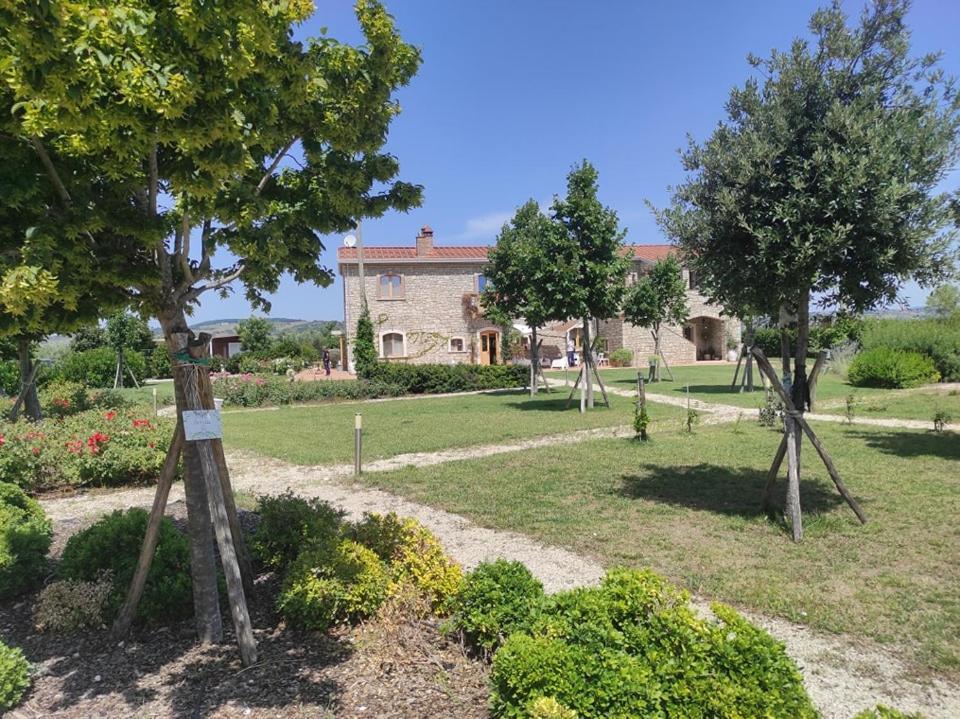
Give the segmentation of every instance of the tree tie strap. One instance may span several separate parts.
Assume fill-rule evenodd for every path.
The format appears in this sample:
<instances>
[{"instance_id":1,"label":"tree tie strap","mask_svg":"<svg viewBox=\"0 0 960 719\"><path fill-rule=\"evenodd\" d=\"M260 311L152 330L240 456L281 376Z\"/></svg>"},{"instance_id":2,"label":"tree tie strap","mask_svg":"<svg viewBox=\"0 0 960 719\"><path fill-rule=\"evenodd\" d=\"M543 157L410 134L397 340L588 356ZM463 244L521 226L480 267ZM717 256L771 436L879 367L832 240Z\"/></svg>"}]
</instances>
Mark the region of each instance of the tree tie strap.
<instances>
[{"instance_id":1,"label":"tree tie strap","mask_svg":"<svg viewBox=\"0 0 960 719\"><path fill-rule=\"evenodd\" d=\"M174 353L173 358L178 365L197 366L210 366L210 358L194 358L189 354L188 350L184 349Z\"/></svg>"}]
</instances>

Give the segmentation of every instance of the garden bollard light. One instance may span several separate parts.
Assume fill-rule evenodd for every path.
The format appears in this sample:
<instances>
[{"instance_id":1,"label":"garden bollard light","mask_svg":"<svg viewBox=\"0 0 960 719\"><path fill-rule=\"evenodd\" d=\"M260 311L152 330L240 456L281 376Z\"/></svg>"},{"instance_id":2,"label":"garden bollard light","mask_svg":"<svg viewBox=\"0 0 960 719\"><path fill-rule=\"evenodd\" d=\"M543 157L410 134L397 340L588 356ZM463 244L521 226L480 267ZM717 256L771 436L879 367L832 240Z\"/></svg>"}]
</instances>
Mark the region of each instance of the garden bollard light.
<instances>
[{"instance_id":1,"label":"garden bollard light","mask_svg":"<svg viewBox=\"0 0 960 719\"><path fill-rule=\"evenodd\" d=\"M152 390L152 394L153 406L155 416L159 415L158 414L157 401L157 388L153 386Z\"/></svg>"},{"instance_id":2,"label":"garden bollard light","mask_svg":"<svg viewBox=\"0 0 960 719\"><path fill-rule=\"evenodd\" d=\"M354 475L360 475L362 471L361 459L362 437L362 414L358 412L355 415L355 450Z\"/></svg>"}]
</instances>

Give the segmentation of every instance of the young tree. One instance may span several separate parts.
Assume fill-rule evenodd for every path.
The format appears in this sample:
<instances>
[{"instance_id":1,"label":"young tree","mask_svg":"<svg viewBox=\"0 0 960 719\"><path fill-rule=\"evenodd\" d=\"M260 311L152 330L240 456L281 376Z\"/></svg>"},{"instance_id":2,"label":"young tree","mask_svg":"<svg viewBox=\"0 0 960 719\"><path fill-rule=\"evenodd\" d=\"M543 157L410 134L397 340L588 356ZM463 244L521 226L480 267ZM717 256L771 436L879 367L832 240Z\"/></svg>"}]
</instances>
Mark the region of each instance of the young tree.
<instances>
[{"instance_id":1,"label":"young tree","mask_svg":"<svg viewBox=\"0 0 960 719\"><path fill-rule=\"evenodd\" d=\"M661 381L661 364L664 360L661 348L661 328L664 323L682 325L687 321L689 314L689 307L680 263L673 255L655 263L648 274L643 275L628 291L623 310L625 318L634 325L650 328L654 341L654 353L659 358L654 373L654 381Z\"/></svg>"},{"instance_id":2,"label":"young tree","mask_svg":"<svg viewBox=\"0 0 960 719\"><path fill-rule=\"evenodd\" d=\"M556 227L541 211L535 200L530 200L519 208L510 223L504 225L493 248L489 252L487 265L483 271L488 284L480 299L486 315L496 324L512 328L513 319L522 318L531 330L530 349L530 396L536 395L539 371L539 344L536 331L548 320L547 295L540 289L553 284L558 267L551 253Z\"/></svg>"},{"instance_id":3,"label":"young tree","mask_svg":"<svg viewBox=\"0 0 960 719\"><path fill-rule=\"evenodd\" d=\"M358 377L365 379L370 379L378 361L378 355L375 342L374 328L366 302L364 302L358 319L354 343L354 355L355 371Z\"/></svg>"},{"instance_id":4,"label":"young tree","mask_svg":"<svg viewBox=\"0 0 960 719\"><path fill-rule=\"evenodd\" d=\"M125 354L127 350L147 350L153 347L152 335L146 322L132 313L125 311L121 311L110 315L107 319L104 334L107 345L113 349L117 357L116 377L114 383L115 388L124 386L124 373L127 369L125 363Z\"/></svg>"},{"instance_id":5,"label":"young tree","mask_svg":"<svg viewBox=\"0 0 960 719\"><path fill-rule=\"evenodd\" d=\"M333 272L320 264L321 235L351 230L360 218L419 204L421 188L395 180L399 161L382 151L390 122L400 109L392 94L411 79L420 62L419 52L401 40L388 13L376 0L358 0L355 9L366 43L356 48L325 37L302 43L293 39L293 29L314 10L311 1L269 4L251 0L216 3L186 0L173 8L140 0L109 6L95 0L66 3L6 3L0 11L4 40L0 45L3 91L13 99L13 136L32 147L64 212L86 213L123 240L119 248L102 247L84 235L69 238L71 248L88 253L76 265L84 269L93 257L126 274L113 284L126 289L138 310L159 320L174 366L178 411L212 408L204 338L193 336L186 317L205 292L226 292L238 282L253 305L268 308L265 293L275 291L284 272L298 281L329 285ZM211 511L244 661L250 664L256 653L234 557L241 541L219 441L186 442L183 449L196 621L201 640L218 641L222 634L212 536ZM80 203L77 179L57 157L80 158L123 204Z\"/></svg>"},{"instance_id":6,"label":"young tree","mask_svg":"<svg viewBox=\"0 0 960 719\"><path fill-rule=\"evenodd\" d=\"M789 367L790 343L784 334L783 373L799 415L809 404L806 367L811 297L822 305L836 305L858 313L895 298L904 281L914 278L924 286L938 281L953 265L949 198L935 190L957 158L960 103L952 82L945 79L934 55L916 59L910 57L906 0L881 0L864 10L858 26L850 28L838 2L813 14L810 24L812 39L796 39L787 52L774 51L768 59L749 59L761 76L732 91L727 106L728 118L702 146L692 142L682 159L690 177L675 190L672 207L658 214L663 228L679 243L709 299L737 315L749 310L780 317L783 325L796 324L793 373ZM788 508L795 538L801 537L798 476L799 424L788 414L789 473Z\"/></svg>"},{"instance_id":7,"label":"young tree","mask_svg":"<svg viewBox=\"0 0 960 719\"><path fill-rule=\"evenodd\" d=\"M946 318L951 317L960 313L960 287L952 284L942 284L934 289L930 294L926 302L926 308L940 318Z\"/></svg>"},{"instance_id":8,"label":"young tree","mask_svg":"<svg viewBox=\"0 0 960 719\"><path fill-rule=\"evenodd\" d=\"M553 243L555 270L553 277L563 279L554 286L542 286L550 320L561 321L575 317L583 318L583 338L584 366L582 374L584 398L583 405L593 408L593 380L601 381L593 360L591 344L591 324L596 320L608 319L618 314L625 292L625 280L630 262L624 250L625 230L620 229L616 211L602 205L598 198L598 172L587 160L572 169L567 178L567 196L555 199L550 213L558 235Z\"/></svg>"},{"instance_id":9,"label":"young tree","mask_svg":"<svg viewBox=\"0 0 960 719\"><path fill-rule=\"evenodd\" d=\"M253 316L238 323L237 331L241 344L241 349L245 352L260 352L269 350L273 339L272 325L264 317Z\"/></svg>"}]
</instances>

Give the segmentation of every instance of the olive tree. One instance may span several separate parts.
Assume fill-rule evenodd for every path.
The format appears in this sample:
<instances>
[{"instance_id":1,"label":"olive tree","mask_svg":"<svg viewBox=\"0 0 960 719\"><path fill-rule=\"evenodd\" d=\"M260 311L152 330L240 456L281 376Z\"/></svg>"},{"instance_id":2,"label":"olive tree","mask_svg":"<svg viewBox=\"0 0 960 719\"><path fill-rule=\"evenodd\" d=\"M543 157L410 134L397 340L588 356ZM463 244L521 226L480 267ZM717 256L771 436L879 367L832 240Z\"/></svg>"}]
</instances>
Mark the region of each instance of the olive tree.
<instances>
[{"instance_id":1,"label":"olive tree","mask_svg":"<svg viewBox=\"0 0 960 719\"><path fill-rule=\"evenodd\" d=\"M726 119L703 144L691 140L682 160L689 177L675 189L671 206L658 213L662 228L680 245L687 263L697 272L703 294L735 316L753 311L780 318L782 327L797 326L793 345L783 332L783 372L786 388L800 416L809 403L806 366L811 303L861 312L894 299L905 281L914 279L925 285L938 281L952 266L951 243L955 236L948 196L937 189L957 159L960 104L952 82L944 77L935 54L918 58L910 55L906 0L878 0L864 10L857 25L849 25L838 1L812 15L808 37L796 39L787 51L773 51L768 58L749 57L756 74L729 94ZM801 538L798 463L800 428L788 412L790 479L787 504L795 538Z\"/></svg>"},{"instance_id":2,"label":"olive tree","mask_svg":"<svg viewBox=\"0 0 960 719\"><path fill-rule=\"evenodd\" d=\"M623 308L625 318L634 325L650 328L654 343L654 353L659 359L655 368L653 381L661 381L661 363L665 361L661 347L661 328L664 323L682 325L688 320L689 308L680 262L672 255L655 263L648 273L643 274L628 291Z\"/></svg>"}]
</instances>

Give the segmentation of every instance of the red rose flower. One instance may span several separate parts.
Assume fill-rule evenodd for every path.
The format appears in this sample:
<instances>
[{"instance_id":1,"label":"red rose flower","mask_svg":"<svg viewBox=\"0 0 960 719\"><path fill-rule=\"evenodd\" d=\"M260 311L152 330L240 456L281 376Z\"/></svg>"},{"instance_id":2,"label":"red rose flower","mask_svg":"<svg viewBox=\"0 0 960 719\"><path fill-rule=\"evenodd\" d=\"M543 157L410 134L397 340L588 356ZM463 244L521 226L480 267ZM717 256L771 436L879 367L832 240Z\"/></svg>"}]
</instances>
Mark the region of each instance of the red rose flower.
<instances>
[{"instance_id":1,"label":"red rose flower","mask_svg":"<svg viewBox=\"0 0 960 719\"><path fill-rule=\"evenodd\" d=\"M116 417L116 412L111 410L104 413L104 415L103 415L106 420L111 421L115 419Z\"/></svg>"},{"instance_id":2,"label":"red rose flower","mask_svg":"<svg viewBox=\"0 0 960 719\"><path fill-rule=\"evenodd\" d=\"M149 419L133 419L132 423L134 428L153 428Z\"/></svg>"}]
</instances>

